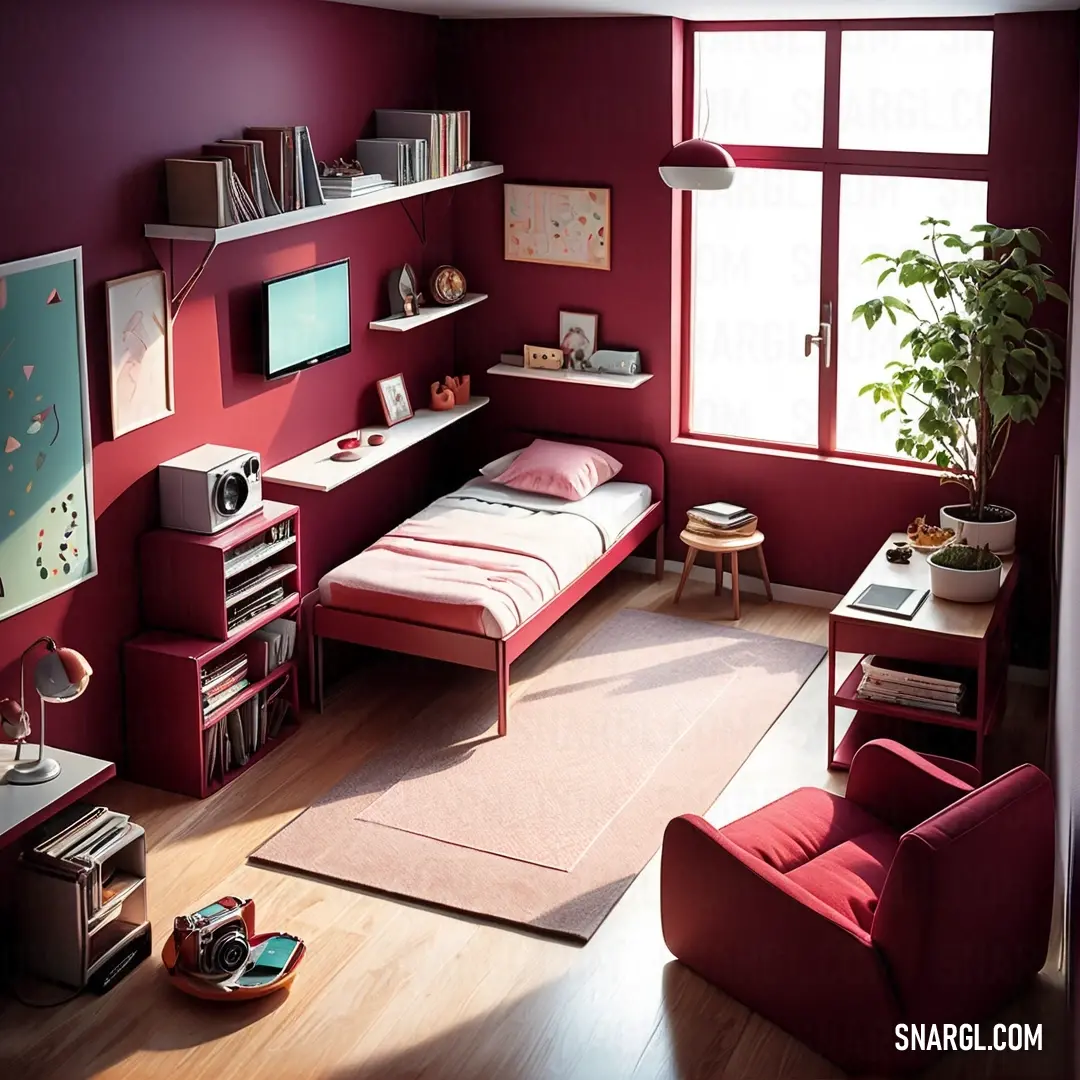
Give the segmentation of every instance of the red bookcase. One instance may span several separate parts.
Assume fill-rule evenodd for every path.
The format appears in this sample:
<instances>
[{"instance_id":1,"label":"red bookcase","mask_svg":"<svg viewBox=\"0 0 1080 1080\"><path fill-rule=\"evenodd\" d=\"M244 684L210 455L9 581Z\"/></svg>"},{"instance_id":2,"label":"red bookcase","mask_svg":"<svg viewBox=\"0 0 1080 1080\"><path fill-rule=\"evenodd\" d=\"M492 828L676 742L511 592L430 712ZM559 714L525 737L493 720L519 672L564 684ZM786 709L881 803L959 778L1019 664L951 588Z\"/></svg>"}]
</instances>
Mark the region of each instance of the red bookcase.
<instances>
[{"instance_id":1,"label":"red bookcase","mask_svg":"<svg viewBox=\"0 0 1080 1080\"><path fill-rule=\"evenodd\" d=\"M129 775L137 782L196 797L206 797L260 760L296 730L300 714L296 655L261 674L266 651L253 634L277 618L296 619L299 610L298 579L300 544L298 507L268 502L263 510L214 537L160 529L144 536L140 548L144 618L154 629L126 643L124 664ZM225 722L228 714L265 693L287 701L287 713L274 738L267 736L243 763L227 770L216 768L210 776L208 755L212 729ZM205 710L202 683L204 670L239 654L248 654L248 685L220 706ZM283 598L237 624L236 612L265 588L284 588Z\"/></svg>"}]
</instances>

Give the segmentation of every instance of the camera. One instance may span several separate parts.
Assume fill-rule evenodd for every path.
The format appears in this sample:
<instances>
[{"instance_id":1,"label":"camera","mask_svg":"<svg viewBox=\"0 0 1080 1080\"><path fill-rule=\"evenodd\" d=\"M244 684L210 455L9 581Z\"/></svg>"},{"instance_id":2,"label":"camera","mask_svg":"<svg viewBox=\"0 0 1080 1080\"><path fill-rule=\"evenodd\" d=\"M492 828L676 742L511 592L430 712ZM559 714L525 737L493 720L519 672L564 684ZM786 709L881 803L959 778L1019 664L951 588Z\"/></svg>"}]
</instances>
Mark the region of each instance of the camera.
<instances>
[{"instance_id":1,"label":"camera","mask_svg":"<svg viewBox=\"0 0 1080 1080\"><path fill-rule=\"evenodd\" d=\"M173 937L177 967L190 974L215 982L230 979L245 968L250 956L249 938L254 922L254 905L251 899L243 900L236 897L225 897L191 915L177 916L174 921Z\"/></svg>"}]
</instances>

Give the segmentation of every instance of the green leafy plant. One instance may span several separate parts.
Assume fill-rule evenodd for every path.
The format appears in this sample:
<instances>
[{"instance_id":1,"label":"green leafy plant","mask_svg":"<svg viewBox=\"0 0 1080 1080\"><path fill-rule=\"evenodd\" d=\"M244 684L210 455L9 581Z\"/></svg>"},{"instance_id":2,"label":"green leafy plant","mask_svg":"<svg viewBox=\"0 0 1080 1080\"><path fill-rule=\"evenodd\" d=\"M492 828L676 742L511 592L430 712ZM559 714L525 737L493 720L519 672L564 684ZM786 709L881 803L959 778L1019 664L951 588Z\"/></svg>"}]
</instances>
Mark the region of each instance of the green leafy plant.
<instances>
[{"instance_id":1,"label":"green leafy plant","mask_svg":"<svg viewBox=\"0 0 1080 1080\"><path fill-rule=\"evenodd\" d=\"M970 571L992 570L1001 567L1001 559L989 550L989 546L977 547L959 544L952 544L933 554L930 558L936 565L952 569Z\"/></svg>"},{"instance_id":2,"label":"green leafy plant","mask_svg":"<svg viewBox=\"0 0 1080 1080\"><path fill-rule=\"evenodd\" d=\"M1068 294L1052 279L1052 270L1037 261L1041 252L1040 229L1003 229L990 224L972 226L973 242L947 230L951 222L930 217L920 223L930 228L928 251L909 248L896 257L875 252L863 262L882 260L889 264L878 277L879 289L893 274L901 286L921 288L927 305L921 312L892 294L856 306L852 315L871 328L885 315L895 325L899 314L916 320L900 344L908 355L887 365L888 378L861 388L860 395L872 394L875 405L884 405L882 420L898 412L901 423L896 449L921 461L932 461L945 471L941 482L961 484L967 491L972 521L987 519L987 487L1001 461L1013 423L1034 422L1062 368L1056 335L1029 325L1037 304L1051 297L1068 305Z\"/></svg>"}]
</instances>

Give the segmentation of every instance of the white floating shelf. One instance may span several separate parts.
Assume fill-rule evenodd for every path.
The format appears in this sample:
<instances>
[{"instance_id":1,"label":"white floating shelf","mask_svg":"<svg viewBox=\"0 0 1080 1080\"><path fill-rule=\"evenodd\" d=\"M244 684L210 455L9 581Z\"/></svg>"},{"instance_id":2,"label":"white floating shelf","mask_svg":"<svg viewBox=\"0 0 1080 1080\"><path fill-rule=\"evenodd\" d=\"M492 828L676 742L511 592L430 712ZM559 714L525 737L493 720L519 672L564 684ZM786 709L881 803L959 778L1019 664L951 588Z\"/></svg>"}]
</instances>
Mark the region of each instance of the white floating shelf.
<instances>
[{"instance_id":1,"label":"white floating shelf","mask_svg":"<svg viewBox=\"0 0 1080 1080\"><path fill-rule=\"evenodd\" d=\"M379 426L362 429L359 434L365 445L355 451L359 456L356 460L339 462L332 460L332 455L340 452L337 444L339 440L358 435L355 430L343 434L295 457L282 462L263 472L263 481L323 492L329 492L442 430L488 404L490 398L473 395L468 404L444 411L419 409L411 419L399 423L390 428ZM384 434L385 442L377 446L366 446L369 435Z\"/></svg>"},{"instance_id":2,"label":"white floating shelf","mask_svg":"<svg viewBox=\"0 0 1080 1080\"><path fill-rule=\"evenodd\" d=\"M487 299L487 294L474 293L466 295L463 299L452 305L427 307L422 309L415 316L394 316L370 322L369 329L377 331L403 332L415 329L454 313L464 308L470 307Z\"/></svg>"},{"instance_id":3,"label":"white floating shelf","mask_svg":"<svg viewBox=\"0 0 1080 1080\"><path fill-rule=\"evenodd\" d=\"M170 225L145 225L144 232L145 237L175 240L210 242L220 244L323 220L420 195L432 194L451 188L501 175L504 170L502 165L484 165L445 177L412 184L384 188L371 193L350 198L327 199L326 204L271 216L218 229L205 227Z\"/></svg>"},{"instance_id":4,"label":"white floating shelf","mask_svg":"<svg viewBox=\"0 0 1080 1080\"><path fill-rule=\"evenodd\" d=\"M488 374L504 376L625 389L633 389L653 378L653 374L623 375L562 369L554 370L521 367L503 363L499 363L486 370Z\"/></svg>"}]
</instances>

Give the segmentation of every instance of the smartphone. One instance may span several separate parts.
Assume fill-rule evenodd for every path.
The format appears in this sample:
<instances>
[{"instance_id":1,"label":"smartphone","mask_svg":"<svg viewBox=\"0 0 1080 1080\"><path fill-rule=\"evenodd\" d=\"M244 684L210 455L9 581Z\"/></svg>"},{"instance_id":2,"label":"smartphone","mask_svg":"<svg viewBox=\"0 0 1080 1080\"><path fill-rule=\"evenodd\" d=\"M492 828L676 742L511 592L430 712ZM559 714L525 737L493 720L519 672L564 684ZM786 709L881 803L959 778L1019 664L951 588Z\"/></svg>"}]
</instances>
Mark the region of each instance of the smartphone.
<instances>
[{"instance_id":1,"label":"smartphone","mask_svg":"<svg viewBox=\"0 0 1080 1080\"><path fill-rule=\"evenodd\" d=\"M254 948L249 965L241 976L233 981L232 985L239 987L247 987L264 985L278 978L287 967L302 944L298 939L285 935L275 935Z\"/></svg>"}]
</instances>

